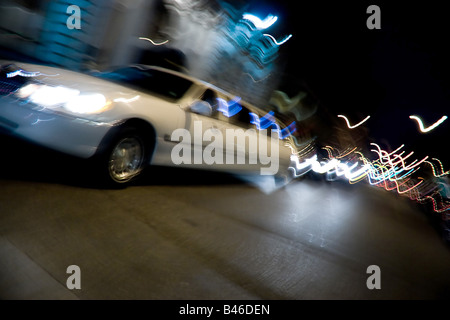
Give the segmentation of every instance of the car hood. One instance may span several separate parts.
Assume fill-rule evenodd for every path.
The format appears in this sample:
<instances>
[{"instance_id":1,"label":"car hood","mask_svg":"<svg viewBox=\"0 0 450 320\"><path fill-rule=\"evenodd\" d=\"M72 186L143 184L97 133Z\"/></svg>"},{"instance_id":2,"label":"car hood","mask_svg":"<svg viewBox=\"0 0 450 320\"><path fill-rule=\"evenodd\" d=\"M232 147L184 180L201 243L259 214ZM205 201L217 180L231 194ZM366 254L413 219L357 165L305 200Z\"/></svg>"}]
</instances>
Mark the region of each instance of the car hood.
<instances>
[{"instance_id":1,"label":"car hood","mask_svg":"<svg viewBox=\"0 0 450 320\"><path fill-rule=\"evenodd\" d=\"M95 73L90 74L73 71L55 67L10 61L4 61L0 60L0 65L13 64L25 71L35 73L34 80L50 85L57 86L64 86L70 88L79 90L83 93L101 93L109 97L117 94L117 92L124 91L131 94L137 92L137 91L109 81L95 77Z\"/></svg>"},{"instance_id":2,"label":"car hood","mask_svg":"<svg viewBox=\"0 0 450 320\"><path fill-rule=\"evenodd\" d=\"M4 61L0 60L1 65L13 64L24 71L34 73L33 79L44 84L55 86L63 86L69 88L78 90L83 94L97 93L102 94L110 101L114 104L114 108L106 112L99 114L84 115L85 118L97 121L113 121L121 118L134 116L142 113L142 103L134 103L137 97L144 98L146 103L146 113L150 112L148 106L153 104L163 106L169 108L174 105L167 101L158 97L103 79L95 77L95 73L87 74L54 67L11 61Z\"/></svg>"}]
</instances>

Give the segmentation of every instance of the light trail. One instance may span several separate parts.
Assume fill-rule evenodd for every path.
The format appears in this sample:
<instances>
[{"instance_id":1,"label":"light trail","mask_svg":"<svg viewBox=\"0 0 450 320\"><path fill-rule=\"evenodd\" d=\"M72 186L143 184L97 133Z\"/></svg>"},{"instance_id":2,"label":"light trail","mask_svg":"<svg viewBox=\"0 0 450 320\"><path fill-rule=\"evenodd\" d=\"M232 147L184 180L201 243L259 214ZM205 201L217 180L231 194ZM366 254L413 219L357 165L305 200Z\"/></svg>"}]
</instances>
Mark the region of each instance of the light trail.
<instances>
[{"instance_id":1,"label":"light trail","mask_svg":"<svg viewBox=\"0 0 450 320\"><path fill-rule=\"evenodd\" d=\"M267 37L268 37L278 46L280 46L288 41L292 36L292 34L286 37L282 41L278 42L272 35L268 34L262 34Z\"/></svg>"},{"instance_id":2,"label":"light trail","mask_svg":"<svg viewBox=\"0 0 450 320\"><path fill-rule=\"evenodd\" d=\"M448 117L446 116L441 117L440 119L433 124L429 126L426 129L424 126L422 119L417 116L413 115L412 114L409 118L417 121L419 128L422 133L427 133L431 131L444 122Z\"/></svg>"},{"instance_id":3,"label":"light trail","mask_svg":"<svg viewBox=\"0 0 450 320\"><path fill-rule=\"evenodd\" d=\"M158 46L166 44L170 41L168 40L166 40L162 42L158 43L154 42L152 39L143 37L139 37L140 40L145 40L151 42L153 45Z\"/></svg>"},{"instance_id":4,"label":"light trail","mask_svg":"<svg viewBox=\"0 0 450 320\"><path fill-rule=\"evenodd\" d=\"M445 188L441 188L435 181L421 177L415 178L415 174L420 170L419 164L423 163L427 163L431 165L435 177L442 176L437 171L436 166L428 161L426 157L420 161L415 160L407 166L404 160L408 158L415 152L412 152L403 157L404 151L397 154L405 145L402 145L393 151L389 153L376 144L372 143L376 148L370 150L379 157L371 161L355 148L349 148L343 153L330 146L325 146L323 149L327 151L329 157L319 160L317 153L312 157L304 159L300 162L301 157L294 152L291 156L291 166L289 169L293 171L295 177L299 177L311 171L320 174L326 175L327 180L345 179L351 184L357 183L366 180L370 185L380 187L389 192L394 191L403 196L407 196L412 200L423 202L428 200L432 201L434 212L445 212L450 209L450 200L443 200L441 195L437 196L433 191L437 189L444 189L448 186L440 179L438 183L443 184ZM437 158L432 158L439 162L441 174L447 174L450 172L444 172L441 162ZM359 160L353 163L342 158L353 159L355 154ZM338 154L339 158L333 155ZM362 160L362 165L358 162Z\"/></svg>"},{"instance_id":5,"label":"light trail","mask_svg":"<svg viewBox=\"0 0 450 320\"><path fill-rule=\"evenodd\" d=\"M353 129L358 127L368 120L370 117L370 115L368 116L360 122L359 123L355 125L351 125L347 117L343 115L338 115L338 117L343 118L346 122L349 129Z\"/></svg>"}]
</instances>

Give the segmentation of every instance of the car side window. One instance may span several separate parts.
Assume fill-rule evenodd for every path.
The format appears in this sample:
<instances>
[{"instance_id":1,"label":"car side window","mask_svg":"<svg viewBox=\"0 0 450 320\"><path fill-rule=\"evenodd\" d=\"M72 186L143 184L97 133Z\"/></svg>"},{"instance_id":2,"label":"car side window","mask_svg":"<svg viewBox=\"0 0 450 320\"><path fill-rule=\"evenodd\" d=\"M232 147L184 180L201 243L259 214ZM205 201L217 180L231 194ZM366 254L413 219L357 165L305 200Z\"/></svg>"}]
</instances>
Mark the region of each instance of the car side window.
<instances>
[{"instance_id":1,"label":"car side window","mask_svg":"<svg viewBox=\"0 0 450 320\"><path fill-rule=\"evenodd\" d=\"M273 115L273 114L268 113L264 113L257 111L250 111L251 115L250 114L250 119L251 127L263 132L264 133L269 137L273 136L272 135L272 130L276 130L276 124L274 123L278 123L278 122Z\"/></svg>"},{"instance_id":2,"label":"car side window","mask_svg":"<svg viewBox=\"0 0 450 320\"><path fill-rule=\"evenodd\" d=\"M236 125L245 129L252 127L251 123L250 110L245 107L241 105L240 107L240 111L234 115L230 117L230 123Z\"/></svg>"},{"instance_id":3,"label":"car side window","mask_svg":"<svg viewBox=\"0 0 450 320\"><path fill-rule=\"evenodd\" d=\"M162 97L172 100L180 100L192 85L191 81L184 78L169 73L154 69L147 69L134 66L132 67L127 67L108 72L97 74L95 76L115 82L119 83L122 85L154 94L156 94Z\"/></svg>"},{"instance_id":4,"label":"car side window","mask_svg":"<svg viewBox=\"0 0 450 320\"><path fill-rule=\"evenodd\" d=\"M214 90L210 89L206 89L202 94L198 96L198 98L191 102L189 110L194 113L200 114L207 117L216 118L217 112L217 95Z\"/></svg>"},{"instance_id":5,"label":"car side window","mask_svg":"<svg viewBox=\"0 0 450 320\"><path fill-rule=\"evenodd\" d=\"M215 115L217 112L217 103L218 103L217 99L217 95L213 90L209 89L207 89L203 94L200 99L200 100L205 102L209 104L211 107L213 111L212 116L216 116Z\"/></svg>"},{"instance_id":6,"label":"car side window","mask_svg":"<svg viewBox=\"0 0 450 320\"><path fill-rule=\"evenodd\" d=\"M218 119L231 124L236 125L245 129L249 128L251 125L250 120L249 109L243 106L239 97L232 97L223 95L219 95L218 99Z\"/></svg>"}]
</instances>

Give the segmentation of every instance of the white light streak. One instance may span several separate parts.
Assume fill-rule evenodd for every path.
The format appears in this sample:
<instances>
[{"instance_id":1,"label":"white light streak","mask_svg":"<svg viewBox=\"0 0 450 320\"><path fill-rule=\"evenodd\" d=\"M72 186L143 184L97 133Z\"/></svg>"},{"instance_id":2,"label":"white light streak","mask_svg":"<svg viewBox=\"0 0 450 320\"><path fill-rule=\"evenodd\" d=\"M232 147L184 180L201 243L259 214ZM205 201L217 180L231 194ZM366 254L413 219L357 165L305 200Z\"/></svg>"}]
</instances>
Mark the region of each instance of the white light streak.
<instances>
[{"instance_id":1,"label":"white light streak","mask_svg":"<svg viewBox=\"0 0 450 320\"><path fill-rule=\"evenodd\" d=\"M409 118L417 121L419 128L422 133L426 133L429 132L434 129L446 120L449 117L445 116L441 117L439 120L432 125L426 128L424 126L422 119L416 116L412 115Z\"/></svg>"},{"instance_id":2,"label":"white light streak","mask_svg":"<svg viewBox=\"0 0 450 320\"><path fill-rule=\"evenodd\" d=\"M273 25L278 19L278 17L272 15L268 15L264 20L262 20L254 15L250 14L244 14L242 18L250 21L254 24L257 29L261 30L266 29Z\"/></svg>"},{"instance_id":3,"label":"white light streak","mask_svg":"<svg viewBox=\"0 0 450 320\"><path fill-rule=\"evenodd\" d=\"M157 46L166 44L170 41L168 40L166 40L162 42L158 43L154 42L152 39L143 37L139 37L140 40L145 40L151 42L153 45Z\"/></svg>"},{"instance_id":4,"label":"white light streak","mask_svg":"<svg viewBox=\"0 0 450 320\"><path fill-rule=\"evenodd\" d=\"M116 102L120 102L127 103L127 104L138 100L140 99L140 95L137 95L133 97L128 99L121 97L123 98L117 98L112 101Z\"/></svg>"},{"instance_id":5,"label":"white light streak","mask_svg":"<svg viewBox=\"0 0 450 320\"><path fill-rule=\"evenodd\" d=\"M365 122L371 117L369 116L368 116L360 122L357 124L352 126L352 124L351 126L347 117L343 115L338 115L338 117L342 118L346 121L348 128L353 129L361 125Z\"/></svg>"},{"instance_id":6,"label":"white light streak","mask_svg":"<svg viewBox=\"0 0 450 320\"><path fill-rule=\"evenodd\" d=\"M277 41L272 35L268 34L264 34L264 36L268 37L278 46L280 46L288 41L292 36L292 34L288 36L280 42Z\"/></svg>"}]
</instances>

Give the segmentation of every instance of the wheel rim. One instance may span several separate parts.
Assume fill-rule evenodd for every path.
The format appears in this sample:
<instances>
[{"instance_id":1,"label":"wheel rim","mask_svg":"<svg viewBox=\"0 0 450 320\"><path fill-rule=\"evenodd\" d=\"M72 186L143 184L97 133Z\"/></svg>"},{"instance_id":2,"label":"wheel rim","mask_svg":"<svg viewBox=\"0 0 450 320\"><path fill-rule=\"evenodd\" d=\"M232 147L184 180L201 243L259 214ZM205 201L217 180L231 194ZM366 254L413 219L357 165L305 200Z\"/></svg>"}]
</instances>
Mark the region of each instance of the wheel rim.
<instances>
[{"instance_id":1,"label":"wheel rim","mask_svg":"<svg viewBox=\"0 0 450 320\"><path fill-rule=\"evenodd\" d=\"M144 159L144 150L143 145L140 139L136 137L128 137L119 141L113 150L109 162L109 173L114 180L118 182L127 182L141 172Z\"/></svg>"}]
</instances>

